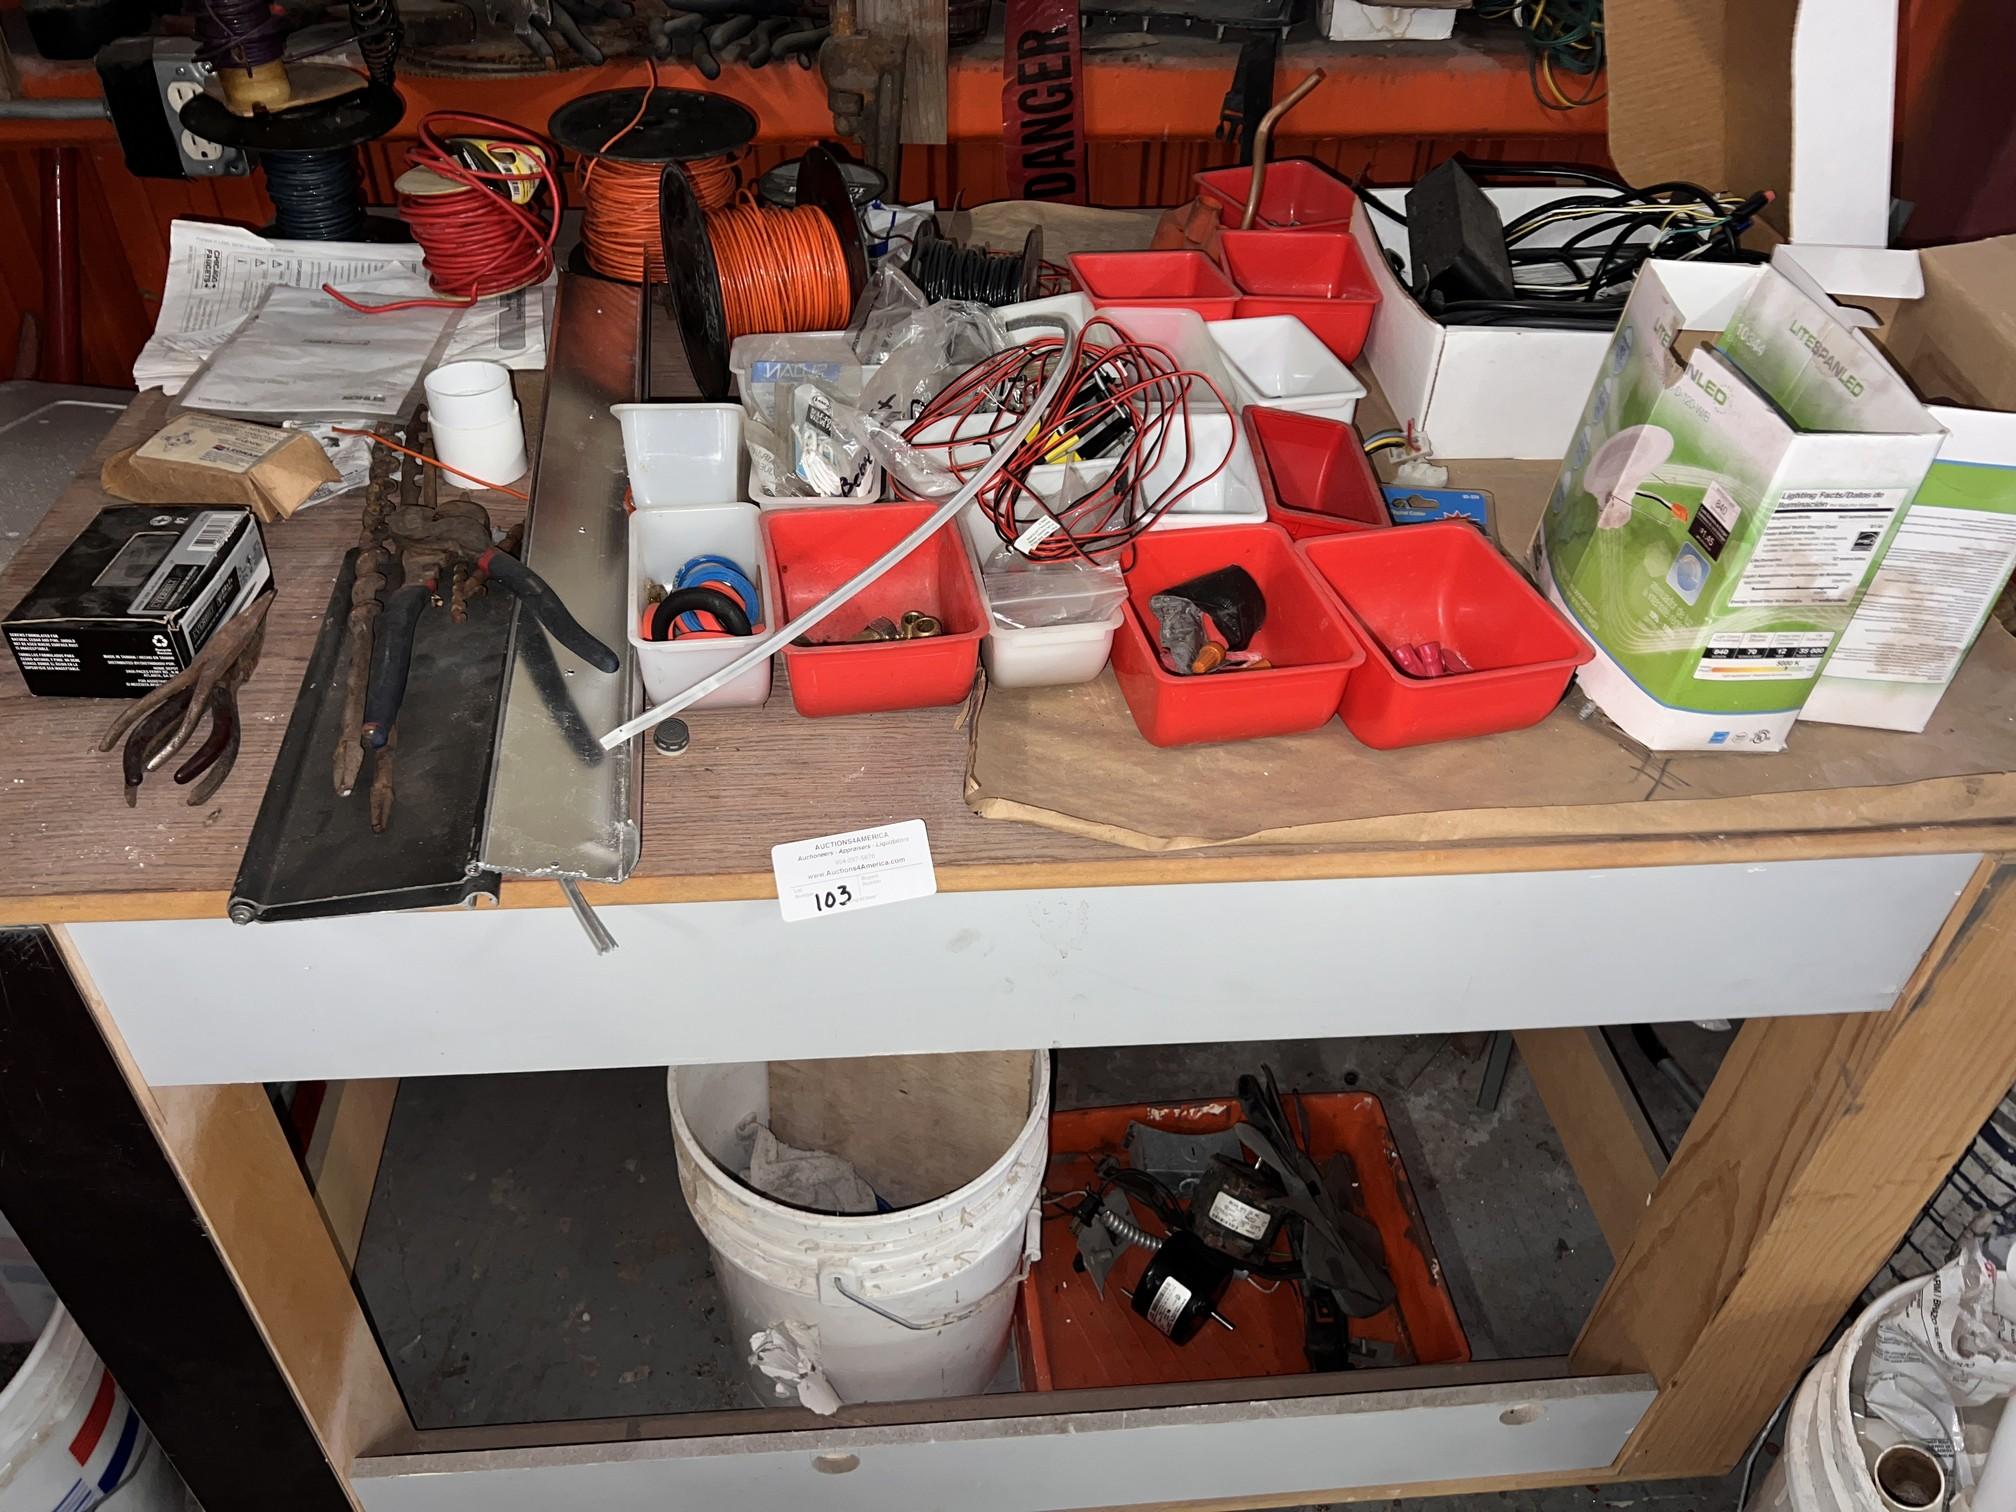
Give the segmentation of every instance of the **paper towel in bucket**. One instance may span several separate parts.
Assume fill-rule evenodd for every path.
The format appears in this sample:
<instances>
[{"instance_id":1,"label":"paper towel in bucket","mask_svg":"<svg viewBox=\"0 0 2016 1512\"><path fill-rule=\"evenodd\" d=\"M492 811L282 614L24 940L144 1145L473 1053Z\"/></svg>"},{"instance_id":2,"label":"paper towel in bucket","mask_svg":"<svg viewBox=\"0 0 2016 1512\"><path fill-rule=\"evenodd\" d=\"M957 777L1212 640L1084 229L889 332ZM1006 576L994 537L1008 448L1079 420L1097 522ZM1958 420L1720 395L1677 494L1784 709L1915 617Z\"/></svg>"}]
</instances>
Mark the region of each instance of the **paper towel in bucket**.
<instances>
[{"instance_id":1,"label":"paper towel in bucket","mask_svg":"<svg viewBox=\"0 0 2016 1512\"><path fill-rule=\"evenodd\" d=\"M1880 1323L1854 1377L1858 1411L1881 1420L1903 1438L1923 1445L1945 1463L1950 1483L1964 1493L1973 1490L1981 1476L1992 1404L2001 1404L2016 1388L2016 1280L2007 1271L2015 1234L1964 1238L1956 1256Z\"/></svg>"}]
</instances>

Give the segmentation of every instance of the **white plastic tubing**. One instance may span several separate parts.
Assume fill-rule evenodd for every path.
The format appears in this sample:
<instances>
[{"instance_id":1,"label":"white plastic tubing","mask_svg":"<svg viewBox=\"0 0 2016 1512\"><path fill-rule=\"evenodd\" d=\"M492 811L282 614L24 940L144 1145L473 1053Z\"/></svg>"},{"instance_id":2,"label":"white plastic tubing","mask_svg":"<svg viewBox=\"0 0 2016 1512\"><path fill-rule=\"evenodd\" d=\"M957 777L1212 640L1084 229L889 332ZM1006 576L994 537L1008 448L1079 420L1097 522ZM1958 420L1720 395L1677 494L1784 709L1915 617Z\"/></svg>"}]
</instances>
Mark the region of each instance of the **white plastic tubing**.
<instances>
[{"instance_id":1,"label":"white plastic tubing","mask_svg":"<svg viewBox=\"0 0 2016 1512\"><path fill-rule=\"evenodd\" d=\"M747 651L707 678L605 734L599 743L606 750L613 750L715 692L821 623L827 616L866 589L952 520L1004 468L1021 441L1018 434L1007 437L973 477L891 550L813 607L757 640ZM1062 360L1056 364L1029 413L1046 414L1074 364ZM1068 343L1076 340L1078 331L1068 316L1060 314L1034 322L1060 326Z\"/></svg>"}]
</instances>

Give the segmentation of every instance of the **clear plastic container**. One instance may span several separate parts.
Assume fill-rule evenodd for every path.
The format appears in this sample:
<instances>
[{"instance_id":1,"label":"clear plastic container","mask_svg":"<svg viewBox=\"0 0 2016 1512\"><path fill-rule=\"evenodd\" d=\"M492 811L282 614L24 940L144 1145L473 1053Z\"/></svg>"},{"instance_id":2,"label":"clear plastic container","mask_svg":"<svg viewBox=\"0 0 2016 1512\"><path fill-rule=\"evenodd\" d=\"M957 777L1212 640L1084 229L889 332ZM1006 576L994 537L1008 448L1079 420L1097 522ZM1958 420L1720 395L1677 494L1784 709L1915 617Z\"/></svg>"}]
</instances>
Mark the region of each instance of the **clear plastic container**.
<instances>
[{"instance_id":1,"label":"clear plastic container","mask_svg":"<svg viewBox=\"0 0 2016 1512\"><path fill-rule=\"evenodd\" d=\"M990 577L985 566L1002 544L991 523L974 507L963 512L959 520L981 569L981 588L989 609L989 633L981 649L990 682L1002 687L1056 686L1083 683L1097 677L1109 660L1114 635L1125 612L1124 578L1120 580L1120 598L1101 616L1069 623L1023 626L1003 622L999 610L1006 609L1014 619L1018 605L1001 596L1016 591L998 573Z\"/></svg>"},{"instance_id":2,"label":"clear plastic container","mask_svg":"<svg viewBox=\"0 0 2016 1512\"><path fill-rule=\"evenodd\" d=\"M743 407L734 403L627 403L610 406L621 427L633 504L640 511L671 506L738 502L746 498L743 446Z\"/></svg>"}]
</instances>

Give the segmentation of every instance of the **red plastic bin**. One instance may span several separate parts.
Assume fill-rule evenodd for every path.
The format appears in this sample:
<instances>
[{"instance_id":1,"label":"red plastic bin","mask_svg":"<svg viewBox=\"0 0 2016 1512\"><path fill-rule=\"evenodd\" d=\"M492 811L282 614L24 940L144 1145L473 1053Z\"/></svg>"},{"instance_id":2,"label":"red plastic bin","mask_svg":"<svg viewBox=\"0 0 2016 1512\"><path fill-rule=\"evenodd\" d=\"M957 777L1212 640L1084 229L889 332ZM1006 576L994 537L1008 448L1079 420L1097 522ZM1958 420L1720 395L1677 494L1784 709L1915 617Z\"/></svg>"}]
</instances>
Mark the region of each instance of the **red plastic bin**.
<instances>
[{"instance_id":1,"label":"red plastic bin","mask_svg":"<svg viewBox=\"0 0 2016 1512\"><path fill-rule=\"evenodd\" d=\"M1298 539L1383 528L1392 524L1385 497L1356 430L1346 422L1252 404L1242 414L1270 520Z\"/></svg>"},{"instance_id":2,"label":"red plastic bin","mask_svg":"<svg viewBox=\"0 0 2016 1512\"><path fill-rule=\"evenodd\" d=\"M1453 521L1303 540L1296 547L1327 587L1367 649L1367 664L1346 686L1339 711L1355 737L1370 747L1388 749L1518 730L1536 724L1557 705L1574 670L1595 654L1583 636L1470 524ZM1394 664L1388 646L1435 641L1457 652L1473 671L1436 678L1412 677Z\"/></svg>"},{"instance_id":3,"label":"red plastic bin","mask_svg":"<svg viewBox=\"0 0 2016 1512\"><path fill-rule=\"evenodd\" d=\"M1341 361L1352 362L1360 355L1380 296L1356 238L1344 231L1222 231L1216 253L1228 277L1241 291L1239 318L1289 314L1301 320Z\"/></svg>"},{"instance_id":4,"label":"red plastic bin","mask_svg":"<svg viewBox=\"0 0 2016 1512\"><path fill-rule=\"evenodd\" d=\"M1263 181L1261 198L1254 221L1255 228L1284 230L1349 229L1357 201L1354 193L1345 182L1325 166L1304 157L1270 161ZM1251 167L1229 167L1200 172L1194 176L1201 197L1219 208L1221 226L1234 230L1240 226L1251 185Z\"/></svg>"},{"instance_id":5,"label":"red plastic bin","mask_svg":"<svg viewBox=\"0 0 2016 1512\"><path fill-rule=\"evenodd\" d=\"M1024 1390L1046 1391L1287 1376L1309 1372L1301 1294L1295 1287L1234 1287L1221 1304L1234 1330L1211 1327L1177 1347L1133 1311L1127 1300L1150 1256L1138 1246L1125 1249L1105 1281L1103 1295L1079 1265L1070 1216L1051 1205L1044 1209L1041 1259L1026 1275L1015 1329ZM1319 1169L1339 1154L1348 1157L1358 1179L1345 1195L1349 1210L1375 1227L1397 1298L1381 1312L1351 1323L1352 1338L1387 1345L1393 1365L1435 1365L1468 1361L1471 1350L1380 1099L1365 1093L1288 1094L1285 1099ZM1110 1157L1127 1166L1129 1126L1139 1123L1172 1135L1200 1137L1229 1131L1241 1120L1237 1100L1222 1098L1190 1103L1107 1107L1053 1112L1045 1190L1060 1192L1098 1186L1098 1161ZM1136 1220L1158 1233L1158 1221L1134 1202Z\"/></svg>"},{"instance_id":6,"label":"red plastic bin","mask_svg":"<svg viewBox=\"0 0 2016 1512\"><path fill-rule=\"evenodd\" d=\"M812 632L814 638L844 641L879 616L897 622L912 609L940 619L944 634L920 640L782 648L794 705L801 716L822 717L958 704L971 690L987 619L978 579L956 522L943 528L863 592L840 607ZM785 621L808 609L891 548L932 513L936 505L899 503L762 511L760 523Z\"/></svg>"},{"instance_id":7,"label":"red plastic bin","mask_svg":"<svg viewBox=\"0 0 2016 1512\"><path fill-rule=\"evenodd\" d=\"M1269 524L1149 533L1134 542L1135 563L1127 575L1128 606L1113 643L1111 666L1143 738L1158 746L1212 743L1294 733L1319 727L1337 711L1351 673L1366 658L1332 596L1326 592L1285 532ZM1161 664L1158 627L1149 603L1155 594L1211 571L1237 564L1252 574L1266 600L1266 617L1250 648L1274 664L1269 669L1192 676L1172 674Z\"/></svg>"},{"instance_id":8,"label":"red plastic bin","mask_svg":"<svg viewBox=\"0 0 2016 1512\"><path fill-rule=\"evenodd\" d=\"M1068 264L1080 287L1091 297L1095 306L1127 305L1170 306L1191 309L1207 320L1233 319L1239 302L1239 291L1209 257L1195 250L1071 253Z\"/></svg>"}]
</instances>

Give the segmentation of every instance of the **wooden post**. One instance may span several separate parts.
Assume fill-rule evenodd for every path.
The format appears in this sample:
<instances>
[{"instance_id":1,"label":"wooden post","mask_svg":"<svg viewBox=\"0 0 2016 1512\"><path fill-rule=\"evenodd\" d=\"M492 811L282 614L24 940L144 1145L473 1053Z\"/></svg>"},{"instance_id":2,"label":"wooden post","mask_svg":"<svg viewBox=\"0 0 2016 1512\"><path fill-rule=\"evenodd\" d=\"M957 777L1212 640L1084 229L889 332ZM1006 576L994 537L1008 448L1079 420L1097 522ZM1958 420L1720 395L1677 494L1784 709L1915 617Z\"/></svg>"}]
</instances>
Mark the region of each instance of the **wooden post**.
<instances>
[{"instance_id":1,"label":"wooden post","mask_svg":"<svg viewBox=\"0 0 2016 1512\"><path fill-rule=\"evenodd\" d=\"M344 1477L361 1440L402 1408L262 1087L184 1089L157 1104L42 930L25 929L0 935L0 1205L155 1437L208 1512L353 1512Z\"/></svg>"},{"instance_id":2,"label":"wooden post","mask_svg":"<svg viewBox=\"0 0 2016 1512\"><path fill-rule=\"evenodd\" d=\"M1576 1345L1573 1360L1580 1372L1648 1370L1663 1388L1616 1465L1625 1477L1719 1473L1734 1464L1899 1240L2016 1077L2016 870L1985 861L1893 1009L1886 1014L1753 1019L1741 1032Z\"/></svg>"},{"instance_id":3,"label":"wooden post","mask_svg":"<svg viewBox=\"0 0 2016 1512\"><path fill-rule=\"evenodd\" d=\"M1599 1027L1519 1031L1514 1038L1613 1256L1624 1256L1668 1163L1664 1151Z\"/></svg>"}]
</instances>

